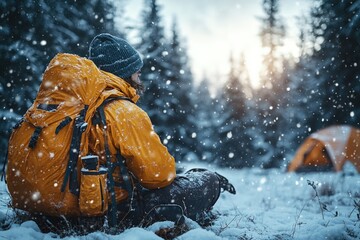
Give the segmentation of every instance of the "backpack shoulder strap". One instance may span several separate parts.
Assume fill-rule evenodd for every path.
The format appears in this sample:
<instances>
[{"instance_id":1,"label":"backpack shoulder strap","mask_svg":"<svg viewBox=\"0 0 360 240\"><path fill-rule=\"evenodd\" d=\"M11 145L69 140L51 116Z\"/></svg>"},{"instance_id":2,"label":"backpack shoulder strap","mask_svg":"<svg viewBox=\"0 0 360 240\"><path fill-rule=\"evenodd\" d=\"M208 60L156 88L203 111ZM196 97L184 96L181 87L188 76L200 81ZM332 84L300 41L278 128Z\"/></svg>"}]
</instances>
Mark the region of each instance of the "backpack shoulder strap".
<instances>
[{"instance_id":1,"label":"backpack shoulder strap","mask_svg":"<svg viewBox=\"0 0 360 240\"><path fill-rule=\"evenodd\" d=\"M77 173L77 163L80 151L81 137L87 126L87 123L85 122L85 118L88 107L86 104L79 114L75 119L73 130L72 138L71 140L69 154L69 158L65 173L64 179L61 187L61 191L64 192L68 182L69 182L69 188L70 192L78 196L79 194L79 185Z\"/></svg>"},{"instance_id":2,"label":"backpack shoulder strap","mask_svg":"<svg viewBox=\"0 0 360 240\"><path fill-rule=\"evenodd\" d=\"M99 112L101 122L103 126L104 140L104 145L106 157L106 164L108 171L108 186L111 198L111 206L109 210L109 222L110 226L116 226L117 222L117 217L116 219L117 211L115 193L114 185L115 186L114 180L112 174L114 168L111 159L111 154L109 149L107 131L107 123L105 113L105 106L111 102L117 100L126 100L132 102L132 100L126 97L119 96L117 97L111 97L107 99L99 106L97 111ZM121 154L120 149L118 149L116 155L117 161L117 165L120 166L120 169L123 180L123 188L128 192L128 196L131 197L132 195L133 189L130 175L127 169L125 161Z\"/></svg>"}]
</instances>

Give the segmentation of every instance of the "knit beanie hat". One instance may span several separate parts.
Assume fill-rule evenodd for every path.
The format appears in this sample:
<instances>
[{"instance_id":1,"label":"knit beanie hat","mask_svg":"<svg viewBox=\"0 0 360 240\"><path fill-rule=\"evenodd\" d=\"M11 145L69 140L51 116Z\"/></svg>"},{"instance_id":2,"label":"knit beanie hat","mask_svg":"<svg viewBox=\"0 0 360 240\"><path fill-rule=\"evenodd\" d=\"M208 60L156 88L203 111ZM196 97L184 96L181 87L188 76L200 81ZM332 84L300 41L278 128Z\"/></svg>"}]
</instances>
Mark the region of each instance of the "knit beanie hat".
<instances>
[{"instance_id":1,"label":"knit beanie hat","mask_svg":"<svg viewBox=\"0 0 360 240\"><path fill-rule=\"evenodd\" d=\"M109 72L123 79L127 78L141 69L143 65L143 62L138 52L127 42L123 39L113 36L107 33L103 33L96 36L95 37L90 44L89 51L89 59L93 61L99 69Z\"/></svg>"}]
</instances>

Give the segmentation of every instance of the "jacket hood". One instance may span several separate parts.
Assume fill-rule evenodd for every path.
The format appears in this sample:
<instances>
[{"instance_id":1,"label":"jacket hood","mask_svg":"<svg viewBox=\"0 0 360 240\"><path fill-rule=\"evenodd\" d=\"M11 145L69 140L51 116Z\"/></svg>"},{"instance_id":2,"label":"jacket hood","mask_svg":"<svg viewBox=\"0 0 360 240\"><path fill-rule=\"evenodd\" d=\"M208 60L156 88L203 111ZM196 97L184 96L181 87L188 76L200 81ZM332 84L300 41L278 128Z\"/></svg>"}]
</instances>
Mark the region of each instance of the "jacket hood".
<instances>
[{"instance_id":1,"label":"jacket hood","mask_svg":"<svg viewBox=\"0 0 360 240\"><path fill-rule=\"evenodd\" d=\"M122 96L130 98L134 103L136 103L140 97L137 93L135 88L134 88L127 82L123 79L115 75L105 71L100 71L106 76L105 80L106 80L107 87L104 92L103 94L107 95L107 97L114 96Z\"/></svg>"}]
</instances>

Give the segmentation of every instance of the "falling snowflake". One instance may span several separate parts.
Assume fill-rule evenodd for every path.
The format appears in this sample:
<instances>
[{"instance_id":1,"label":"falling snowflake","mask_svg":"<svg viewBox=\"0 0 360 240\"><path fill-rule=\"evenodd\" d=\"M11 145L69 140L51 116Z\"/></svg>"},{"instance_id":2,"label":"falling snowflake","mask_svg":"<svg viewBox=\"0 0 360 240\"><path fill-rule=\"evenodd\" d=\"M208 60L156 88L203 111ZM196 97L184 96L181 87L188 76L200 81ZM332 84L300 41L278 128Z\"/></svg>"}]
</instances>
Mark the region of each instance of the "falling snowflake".
<instances>
[{"instance_id":1,"label":"falling snowflake","mask_svg":"<svg viewBox=\"0 0 360 240\"><path fill-rule=\"evenodd\" d=\"M37 191L33 193L31 197L32 200L34 201L38 201L40 198L41 197L40 192Z\"/></svg>"}]
</instances>

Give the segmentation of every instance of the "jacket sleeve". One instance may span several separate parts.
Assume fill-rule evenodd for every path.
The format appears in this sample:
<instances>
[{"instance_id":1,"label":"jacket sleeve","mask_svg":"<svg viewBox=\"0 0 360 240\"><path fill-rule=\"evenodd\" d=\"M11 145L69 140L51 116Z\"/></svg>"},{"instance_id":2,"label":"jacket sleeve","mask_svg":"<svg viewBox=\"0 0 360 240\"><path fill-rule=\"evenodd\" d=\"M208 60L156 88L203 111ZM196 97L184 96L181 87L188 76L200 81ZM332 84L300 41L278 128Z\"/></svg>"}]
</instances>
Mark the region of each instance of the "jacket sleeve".
<instances>
[{"instance_id":1,"label":"jacket sleeve","mask_svg":"<svg viewBox=\"0 0 360 240\"><path fill-rule=\"evenodd\" d=\"M120 148L122 156L126 159L126 163L128 168L140 182L142 186L151 189L161 188L170 185L176 176L175 161L173 157L162 143L159 137L154 130L150 119L144 111L133 103L126 101L116 101L108 107L106 112L111 140L116 148Z\"/></svg>"}]
</instances>

